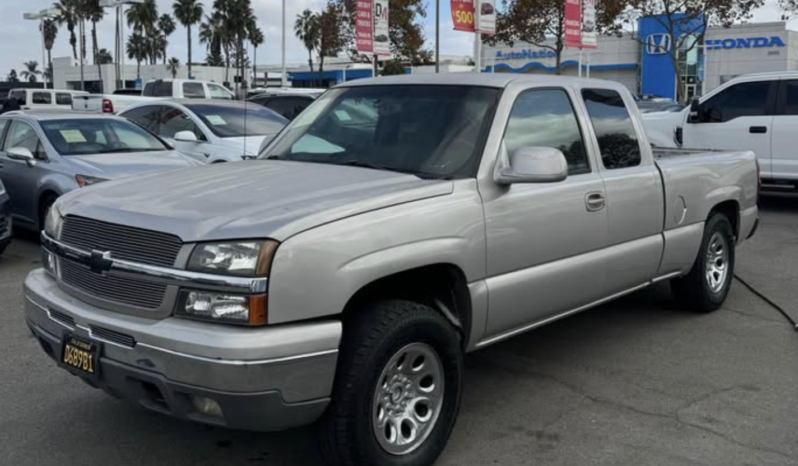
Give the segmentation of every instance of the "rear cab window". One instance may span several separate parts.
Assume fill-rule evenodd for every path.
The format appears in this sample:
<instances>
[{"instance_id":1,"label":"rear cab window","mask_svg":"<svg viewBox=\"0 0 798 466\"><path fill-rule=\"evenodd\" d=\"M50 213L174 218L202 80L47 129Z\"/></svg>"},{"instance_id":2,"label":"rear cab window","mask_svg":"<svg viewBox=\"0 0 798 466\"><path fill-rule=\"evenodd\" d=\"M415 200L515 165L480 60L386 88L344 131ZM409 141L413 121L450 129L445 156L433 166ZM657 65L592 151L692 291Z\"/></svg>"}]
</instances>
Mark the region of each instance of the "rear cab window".
<instances>
[{"instance_id":1,"label":"rear cab window","mask_svg":"<svg viewBox=\"0 0 798 466\"><path fill-rule=\"evenodd\" d=\"M602 162L605 168L611 170L635 167L641 165L641 150L638 137L630 114L621 95L617 91L606 89L583 89L582 94L599 146Z\"/></svg>"},{"instance_id":2,"label":"rear cab window","mask_svg":"<svg viewBox=\"0 0 798 466\"><path fill-rule=\"evenodd\" d=\"M142 94L143 96L158 97L172 97L173 93L172 82L156 81L145 84L144 90Z\"/></svg>"}]
</instances>

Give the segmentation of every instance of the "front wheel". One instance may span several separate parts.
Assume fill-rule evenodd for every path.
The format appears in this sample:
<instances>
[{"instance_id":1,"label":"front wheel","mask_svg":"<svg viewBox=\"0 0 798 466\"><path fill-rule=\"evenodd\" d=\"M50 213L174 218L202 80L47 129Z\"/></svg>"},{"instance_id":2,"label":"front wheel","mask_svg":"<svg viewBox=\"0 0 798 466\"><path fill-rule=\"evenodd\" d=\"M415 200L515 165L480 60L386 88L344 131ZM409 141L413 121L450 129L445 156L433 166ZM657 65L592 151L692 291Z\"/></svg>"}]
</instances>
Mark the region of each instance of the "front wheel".
<instances>
[{"instance_id":1,"label":"front wheel","mask_svg":"<svg viewBox=\"0 0 798 466\"><path fill-rule=\"evenodd\" d=\"M720 308L728 295L733 277L735 261L735 245L733 229L728 219L723 214L714 214L706 224L704 234L697 258L693 267L688 275L671 281L671 288L675 298L686 308L699 312L711 312Z\"/></svg>"},{"instance_id":2,"label":"front wheel","mask_svg":"<svg viewBox=\"0 0 798 466\"><path fill-rule=\"evenodd\" d=\"M463 367L463 356L458 333L441 314L422 304L406 301L386 301L365 308L345 327L335 386L331 404L321 423L321 445L325 458L337 465L358 466L382 465L397 466L427 466L433 464L444 448L454 425L460 402Z\"/></svg>"}]
</instances>

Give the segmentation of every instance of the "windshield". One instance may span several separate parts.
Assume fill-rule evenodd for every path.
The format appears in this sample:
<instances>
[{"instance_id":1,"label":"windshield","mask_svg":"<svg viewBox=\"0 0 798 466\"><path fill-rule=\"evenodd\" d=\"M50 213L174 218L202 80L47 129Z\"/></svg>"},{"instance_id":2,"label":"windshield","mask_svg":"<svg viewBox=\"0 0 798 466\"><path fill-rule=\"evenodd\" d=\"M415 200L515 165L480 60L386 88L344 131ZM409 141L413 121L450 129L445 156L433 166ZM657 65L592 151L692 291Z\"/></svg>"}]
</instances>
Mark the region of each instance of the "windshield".
<instances>
[{"instance_id":1,"label":"windshield","mask_svg":"<svg viewBox=\"0 0 798 466\"><path fill-rule=\"evenodd\" d=\"M41 125L48 139L61 156L132 152L162 151L170 149L158 139L144 129L128 121L112 119L68 119L62 120L42 121Z\"/></svg>"},{"instance_id":2,"label":"windshield","mask_svg":"<svg viewBox=\"0 0 798 466\"><path fill-rule=\"evenodd\" d=\"M218 105L210 104L190 104L185 106L191 111L196 114L215 135L222 138L233 137L273 135L281 131L288 122L285 118L266 108L256 104L241 104Z\"/></svg>"},{"instance_id":3,"label":"windshield","mask_svg":"<svg viewBox=\"0 0 798 466\"><path fill-rule=\"evenodd\" d=\"M446 178L475 176L484 135L490 123L492 112L499 96L499 90L472 86L436 86L408 85L404 86L370 86L336 89L329 91L313 103L286 128L284 135L261 154L261 158L360 166L411 173L424 177Z\"/></svg>"}]
</instances>

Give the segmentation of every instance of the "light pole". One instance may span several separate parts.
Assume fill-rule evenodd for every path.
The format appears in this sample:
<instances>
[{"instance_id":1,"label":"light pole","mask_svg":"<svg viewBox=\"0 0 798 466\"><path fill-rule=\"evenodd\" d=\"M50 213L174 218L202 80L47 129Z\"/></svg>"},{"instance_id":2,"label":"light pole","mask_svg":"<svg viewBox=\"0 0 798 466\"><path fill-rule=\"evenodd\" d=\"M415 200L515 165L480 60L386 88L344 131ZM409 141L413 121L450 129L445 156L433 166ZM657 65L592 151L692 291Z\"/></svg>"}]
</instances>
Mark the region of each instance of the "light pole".
<instances>
[{"instance_id":1,"label":"light pole","mask_svg":"<svg viewBox=\"0 0 798 466\"><path fill-rule=\"evenodd\" d=\"M124 4L139 4L144 3L144 0L100 0L100 6L104 8L116 8L115 49L114 53L115 63L115 71L116 77L115 81L116 89L121 89L125 87L124 82L124 57L125 53L124 34Z\"/></svg>"},{"instance_id":2,"label":"light pole","mask_svg":"<svg viewBox=\"0 0 798 466\"><path fill-rule=\"evenodd\" d=\"M58 13L55 8L41 10L37 13L24 13L22 17L26 20L34 20L39 21L39 26L42 42L42 67L44 68L43 79L46 89L48 86L47 72L49 68L49 63L46 62L46 44L44 26L44 20L55 17Z\"/></svg>"},{"instance_id":3,"label":"light pole","mask_svg":"<svg viewBox=\"0 0 798 466\"><path fill-rule=\"evenodd\" d=\"M435 37L435 53L436 59L435 68L435 72L439 74L440 68L440 50L439 46L440 42L440 0L436 0L436 14Z\"/></svg>"},{"instance_id":4,"label":"light pole","mask_svg":"<svg viewBox=\"0 0 798 466\"><path fill-rule=\"evenodd\" d=\"M283 88L287 87L287 81L286 58L285 56L286 52L286 0L282 0L282 43L281 66L282 70L281 85Z\"/></svg>"}]
</instances>

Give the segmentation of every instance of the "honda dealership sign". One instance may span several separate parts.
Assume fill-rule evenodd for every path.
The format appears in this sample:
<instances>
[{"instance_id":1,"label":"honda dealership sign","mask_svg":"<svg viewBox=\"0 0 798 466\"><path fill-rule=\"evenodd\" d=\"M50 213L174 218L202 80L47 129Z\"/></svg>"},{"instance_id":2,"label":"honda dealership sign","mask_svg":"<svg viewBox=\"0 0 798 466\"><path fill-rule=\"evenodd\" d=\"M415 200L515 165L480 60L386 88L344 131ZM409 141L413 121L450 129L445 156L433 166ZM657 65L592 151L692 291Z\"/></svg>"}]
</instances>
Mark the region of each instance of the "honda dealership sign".
<instances>
[{"instance_id":1,"label":"honda dealership sign","mask_svg":"<svg viewBox=\"0 0 798 466\"><path fill-rule=\"evenodd\" d=\"M648 34L645 43L645 52L649 55L662 55L670 53L672 46L672 37L666 33Z\"/></svg>"}]
</instances>

